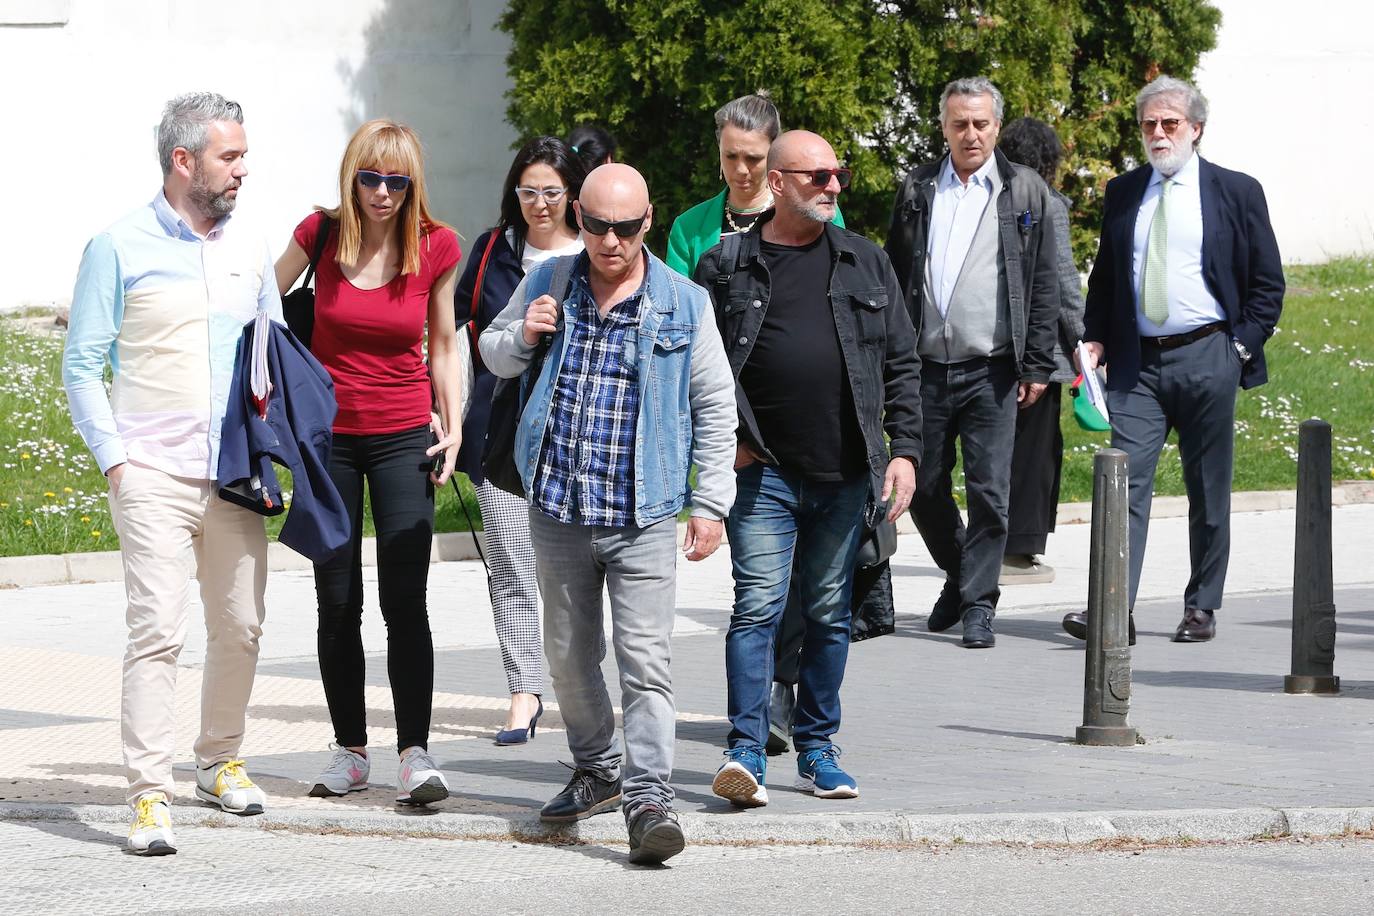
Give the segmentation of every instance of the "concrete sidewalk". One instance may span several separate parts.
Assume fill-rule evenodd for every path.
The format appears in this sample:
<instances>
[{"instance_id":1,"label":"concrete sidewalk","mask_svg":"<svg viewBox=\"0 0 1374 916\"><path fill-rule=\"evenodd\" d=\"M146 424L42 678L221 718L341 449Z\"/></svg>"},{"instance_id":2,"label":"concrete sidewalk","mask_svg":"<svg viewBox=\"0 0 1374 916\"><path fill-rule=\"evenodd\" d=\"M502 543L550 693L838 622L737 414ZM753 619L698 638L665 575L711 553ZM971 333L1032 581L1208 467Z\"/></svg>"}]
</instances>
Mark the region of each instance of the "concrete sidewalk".
<instances>
[{"instance_id":1,"label":"concrete sidewalk","mask_svg":"<svg viewBox=\"0 0 1374 916\"><path fill-rule=\"evenodd\" d=\"M1292 833L1326 834L1374 828L1374 782L1366 765L1374 752L1374 506L1348 505L1334 509L1338 673L1344 689L1337 697L1286 697L1294 519L1291 509L1236 514L1228 599L1213 644L1172 645L1187 567L1186 519L1156 518L1140 594L1132 718L1146 742L1128 749L1080 748L1068 742L1082 717L1082 646L1059 631L1058 617L1086 600L1088 525L1063 526L1051 539L1048 561L1060 571L1056 582L1005 590L994 651L965 652L954 636L929 634L923 621L942 583L918 537L902 537L893 563L899 633L854 645L844 692L844 729L836 737L863 793L853 801L821 801L791 789L795 763L790 755L769 760L770 807L739 813L709 792L727 732L722 638L732 598L727 554L681 567L674 667L679 714L675 785L689 835L705 841L837 841L962 840L1078 842L1115 836L1229 838ZM496 748L489 738L503 724L506 696L481 565L450 561L431 566L430 608L437 655L432 748L455 794L430 813L394 809L395 735L383 652L369 654L367 694L374 760L372 789L341 800L312 800L304 794L329 756L330 729L316 662L313 582L305 570L272 573L268 617L244 755L273 802L267 816L245 821L225 817L193 800L190 749L195 729L205 632L194 618L178 684L178 823L492 837L545 835L536 811L566 780L568 755L556 704L551 702L533 744ZM0 819L78 820L119 832L127 821L119 747L119 676L124 637L120 582L0 590ZM375 602L375 571L369 569L364 644L381 651L385 637ZM624 840L621 819L601 816L559 835Z\"/></svg>"}]
</instances>

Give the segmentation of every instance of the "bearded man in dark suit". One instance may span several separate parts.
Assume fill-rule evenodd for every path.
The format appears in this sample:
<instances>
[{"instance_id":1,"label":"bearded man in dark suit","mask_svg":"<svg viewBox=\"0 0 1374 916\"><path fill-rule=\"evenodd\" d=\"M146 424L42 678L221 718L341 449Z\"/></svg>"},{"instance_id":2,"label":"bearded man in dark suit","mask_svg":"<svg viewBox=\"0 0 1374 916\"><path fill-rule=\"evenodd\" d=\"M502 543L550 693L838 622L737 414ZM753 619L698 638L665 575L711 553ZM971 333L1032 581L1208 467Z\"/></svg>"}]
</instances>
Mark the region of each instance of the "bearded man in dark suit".
<instances>
[{"instance_id":1,"label":"bearded man in dark suit","mask_svg":"<svg viewBox=\"0 0 1374 916\"><path fill-rule=\"evenodd\" d=\"M1090 276L1084 320L1088 370L1105 364L1113 447L1127 452L1129 473L1129 603L1134 606L1144 557L1156 464L1169 432L1175 429L1189 505L1190 576L1183 596L1184 613L1172 640L1201 643L1216 635L1215 611L1221 606L1230 548L1230 508L1237 387L1252 388L1268 381L1263 350L1279 319L1285 286L1280 257L1261 184L1248 175L1218 167L1196 154L1207 120L1207 102L1195 86L1161 75L1137 95L1136 111L1148 163L1107 183L1099 252ZM1085 615L1071 612L1062 622L1069 633L1085 639ZM1129 641L1136 641L1133 617Z\"/></svg>"}]
</instances>

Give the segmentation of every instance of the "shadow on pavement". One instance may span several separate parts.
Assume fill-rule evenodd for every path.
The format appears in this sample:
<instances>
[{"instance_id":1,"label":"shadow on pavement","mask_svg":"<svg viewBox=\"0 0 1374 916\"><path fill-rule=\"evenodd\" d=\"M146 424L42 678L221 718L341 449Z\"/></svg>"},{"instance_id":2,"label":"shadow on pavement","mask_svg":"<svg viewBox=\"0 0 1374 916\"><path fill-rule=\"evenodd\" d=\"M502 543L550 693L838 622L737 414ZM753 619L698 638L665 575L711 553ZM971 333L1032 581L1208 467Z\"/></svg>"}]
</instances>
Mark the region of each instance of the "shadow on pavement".
<instances>
[{"instance_id":1,"label":"shadow on pavement","mask_svg":"<svg viewBox=\"0 0 1374 916\"><path fill-rule=\"evenodd\" d=\"M1072 743L1072 739L1064 735L1055 735L1043 733L1025 732L1005 730L972 726L946 724L938 726L943 729L980 734L1009 737L1031 740L1044 741L1055 743Z\"/></svg>"}]
</instances>

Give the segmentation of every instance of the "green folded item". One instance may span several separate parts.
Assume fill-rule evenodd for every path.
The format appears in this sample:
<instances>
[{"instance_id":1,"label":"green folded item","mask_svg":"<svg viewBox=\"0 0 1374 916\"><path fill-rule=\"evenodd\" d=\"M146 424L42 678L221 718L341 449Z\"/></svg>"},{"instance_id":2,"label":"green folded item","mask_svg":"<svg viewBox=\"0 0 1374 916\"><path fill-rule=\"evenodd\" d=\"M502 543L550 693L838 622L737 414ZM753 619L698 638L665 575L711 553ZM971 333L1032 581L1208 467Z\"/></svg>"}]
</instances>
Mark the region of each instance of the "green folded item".
<instances>
[{"instance_id":1,"label":"green folded item","mask_svg":"<svg viewBox=\"0 0 1374 916\"><path fill-rule=\"evenodd\" d=\"M1087 431L1099 432L1110 431L1111 427L1096 407L1092 405L1086 394L1080 394L1080 389L1083 383L1083 378L1081 373L1073 384L1070 390L1073 406L1074 417L1080 428Z\"/></svg>"}]
</instances>

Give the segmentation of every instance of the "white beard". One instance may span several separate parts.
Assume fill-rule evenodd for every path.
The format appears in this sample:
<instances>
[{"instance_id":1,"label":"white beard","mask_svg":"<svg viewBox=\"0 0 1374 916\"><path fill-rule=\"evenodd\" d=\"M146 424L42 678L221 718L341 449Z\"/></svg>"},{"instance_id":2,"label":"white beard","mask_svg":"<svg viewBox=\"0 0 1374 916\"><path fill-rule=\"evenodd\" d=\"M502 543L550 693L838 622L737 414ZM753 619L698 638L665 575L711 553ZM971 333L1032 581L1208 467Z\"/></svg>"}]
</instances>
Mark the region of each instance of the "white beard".
<instances>
[{"instance_id":1,"label":"white beard","mask_svg":"<svg viewBox=\"0 0 1374 916\"><path fill-rule=\"evenodd\" d=\"M1171 177L1179 171L1188 161L1193 154L1192 146L1185 146L1180 149L1178 145L1172 145L1168 151L1155 151L1146 144L1145 151L1148 159L1152 166L1166 177Z\"/></svg>"}]
</instances>

